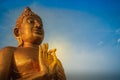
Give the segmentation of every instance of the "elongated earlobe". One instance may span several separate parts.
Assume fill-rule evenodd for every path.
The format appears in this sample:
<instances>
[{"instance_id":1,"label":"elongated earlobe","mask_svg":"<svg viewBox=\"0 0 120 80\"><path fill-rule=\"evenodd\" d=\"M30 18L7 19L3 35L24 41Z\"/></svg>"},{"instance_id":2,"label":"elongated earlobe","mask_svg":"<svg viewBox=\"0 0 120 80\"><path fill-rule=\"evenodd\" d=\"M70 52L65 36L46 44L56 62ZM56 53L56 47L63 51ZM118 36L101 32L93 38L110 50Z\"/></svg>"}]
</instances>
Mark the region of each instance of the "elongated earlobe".
<instances>
[{"instance_id":1,"label":"elongated earlobe","mask_svg":"<svg viewBox=\"0 0 120 80\"><path fill-rule=\"evenodd\" d=\"M19 37L19 29L18 28L14 28L14 33L15 37Z\"/></svg>"},{"instance_id":2,"label":"elongated earlobe","mask_svg":"<svg viewBox=\"0 0 120 80\"><path fill-rule=\"evenodd\" d=\"M17 37L18 43L18 47L22 47L24 43L21 37L19 37L18 39Z\"/></svg>"},{"instance_id":3,"label":"elongated earlobe","mask_svg":"<svg viewBox=\"0 0 120 80\"><path fill-rule=\"evenodd\" d=\"M20 33L18 28L14 28L14 34L18 42L18 47L22 47L23 45L23 41Z\"/></svg>"}]
</instances>

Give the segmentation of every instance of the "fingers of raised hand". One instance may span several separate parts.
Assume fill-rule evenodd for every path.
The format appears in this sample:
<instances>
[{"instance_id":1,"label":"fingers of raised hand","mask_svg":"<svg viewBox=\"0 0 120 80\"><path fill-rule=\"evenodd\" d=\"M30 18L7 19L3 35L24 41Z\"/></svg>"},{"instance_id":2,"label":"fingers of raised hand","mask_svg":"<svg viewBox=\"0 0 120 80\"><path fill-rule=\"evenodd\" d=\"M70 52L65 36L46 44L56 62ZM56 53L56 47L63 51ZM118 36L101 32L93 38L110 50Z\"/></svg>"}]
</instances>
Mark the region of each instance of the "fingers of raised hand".
<instances>
[{"instance_id":1,"label":"fingers of raised hand","mask_svg":"<svg viewBox=\"0 0 120 80\"><path fill-rule=\"evenodd\" d=\"M47 59L48 57L48 43L45 43L44 46L44 58Z\"/></svg>"},{"instance_id":2,"label":"fingers of raised hand","mask_svg":"<svg viewBox=\"0 0 120 80\"><path fill-rule=\"evenodd\" d=\"M49 52L49 53L52 57L55 62L57 59L55 51L56 53L56 49L51 49Z\"/></svg>"},{"instance_id":3,"label":"fingers of raised hand","mask_svg":"<svg viewBox=\"0 0 120 80\"><path fill-rule=\"evenodd\" d=\"M38 57L39 63L40 67L39 65L40 69L43 69L44 63L43 57L43 53L42 46L39 46L39 56Z\"/></svg>"},{"instance_id":4,"label":"fingers of raised hand","mask_svg":"<svg viewBox=\"0 0 120 80\"><path fill-rule=\"evenodd\" d=\"M53 49L49 52L51 52L51 56L53 59L52 63L49 65L49 72L50 74L54 73L57 63L57 59L56 55L55 51L56 53L56 49Z\"/></svg>"},{"instance_id":5,"label":"fingers of raised hand","mask_svg":"<svg viewBox=\"0 0 120 80\"><path fill-rule=\"evenodd\" d=\"M55 53L56 52L56 48L54 49L49 50L49 52L50 54L54 52Z\"/></svg>"},{"instance_id":6,"label":"fingers of raised hand","mask_svg":"<svg viewBox=\"0 0 120 80\"><path fill-rule=\"evenodd\" d=\"M48 51L48 43L44 43L44 44L39 46L39 53L41 58L46 59L47 59L48 53L47 55Z\"/></svg>"},{"instance_id":7,"label":"fingers of raised hand","mask_svg":"<svg viewBox=\"0 0 120 80\"><path fill-rule=\"evenodd\" d=\"M39 61L44 61L47 57L48 45L48 43L45 44L44 42L44 44L39 46Z\"/></svg>"},{"instance_id":8,"label":"fingers of raised hand","mask_svg":"<svg viewBox=\"0 0 120 80\"><path fill-rule=\"evenodd\" d=\"M44 45L41 46L40 44L39 49L39 57L38 55L39 59L38 57L39 61L39 65L41 66L39 66L41 70L42 71L46 73L48 72L46 65L44 61L44 55L45 51L44 53L45 48L44 50Z\"/></svg>"},{"instance_id":9,"label":"fingers of raised hand","mask_svg":"<svg viewBox=\"0 0 120 80\"><path fill-rule=\"evenodd\" d=\"M43 52L41 44L39 47L39 59L42 59L43 57Z\"/></svg>"},{"instance_id":10,"label":"fingers of raised hand","mask_svg":"<svg viewBox=\"0 0 120 80\"><path fill-rule=\"evenodd\" d=\"M56 53L56 49L51 49L53 50L50 50L51 57L53 58L53 61L50 66L52 68L54 68L57 62L57 59L55 51Z\"/></svg>"}]
</instances>

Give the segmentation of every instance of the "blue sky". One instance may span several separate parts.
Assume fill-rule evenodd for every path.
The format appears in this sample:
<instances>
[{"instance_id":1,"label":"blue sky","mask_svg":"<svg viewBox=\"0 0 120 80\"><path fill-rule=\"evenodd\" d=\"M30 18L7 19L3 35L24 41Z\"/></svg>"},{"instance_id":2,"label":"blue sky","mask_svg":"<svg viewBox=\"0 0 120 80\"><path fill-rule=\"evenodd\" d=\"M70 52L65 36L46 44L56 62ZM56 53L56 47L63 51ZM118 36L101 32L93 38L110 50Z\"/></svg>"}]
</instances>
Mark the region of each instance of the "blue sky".
<instances>
[{"instance_id":1,"label":"blue sky","mask_svg":"<svg viewBox=\"0 0 120 80\"><path fill-rule=\"evenodd\" d=\"M120 1L118 0L11 0L0 0L0 40L0 48L2 48L9 45L12 46L17 46L17 42L14 37L13 34L13 29L16 20L26 6L28 6L36 13L42 17L45 30L45 37L44 42L48 42L50 46L50 48L56 47L58 51L57 50L57 54L59 58L63 63L63 65L67 74L71 72L72 71L75 73L81 73L85 72L90 73L115 73L120 72L120 62L119 64L120 58Z\"/></svg>"}]
</instances>

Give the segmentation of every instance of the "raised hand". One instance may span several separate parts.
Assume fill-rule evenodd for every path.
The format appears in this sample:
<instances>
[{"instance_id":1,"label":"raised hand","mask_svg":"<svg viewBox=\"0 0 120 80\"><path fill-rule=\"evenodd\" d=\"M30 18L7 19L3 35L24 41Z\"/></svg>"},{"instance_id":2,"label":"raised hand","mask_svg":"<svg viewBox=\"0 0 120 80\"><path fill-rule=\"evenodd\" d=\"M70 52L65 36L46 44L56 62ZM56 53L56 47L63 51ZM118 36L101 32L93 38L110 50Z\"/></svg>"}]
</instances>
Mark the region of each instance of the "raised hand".
<instances>
[{"instance_id":1,"label":"raised hand","mask_svg":"<svg viewBox=\"0 0 120 80\"><path fill-rule=\"evenodd\" d=\"M45 75L46 74L48 74L49 70L48 72L48 68L45 61L47 52L48 49L46 44L41 45L43 46L39 46L39 56L38 57L39 61L39 65L41 73Z\"/></svg>"},{"instance_id":2,"label":"raised hand","mask_svg":"<svg viewBox=\"0 0 120 80\"><path fill-rule=\"evenodd\" d=\"M46 44L48 43L44 44L41 46L39 46L39 62L40 68L42 73L49 75L51 75L55 73L55 69L57 64L57 58L55 53L56 51L56 49L52 49L48 51L48 44Z\"/></svg>"},{"instance_id":3,"label":"raised hand","mask_svg":"<svg viewBox=\"0 0 120 80\"><path fill-rule=\"evenodd\" d=\"M57 58L55 53L56 51L56 49L52 49L48 52L49 54L49 58L51 58L50 61L51 59L50 63L51 62L49 65L49 73L50 75L55 73L56 68L55 70L57 63Z\"/></svg>"}]
</instances>

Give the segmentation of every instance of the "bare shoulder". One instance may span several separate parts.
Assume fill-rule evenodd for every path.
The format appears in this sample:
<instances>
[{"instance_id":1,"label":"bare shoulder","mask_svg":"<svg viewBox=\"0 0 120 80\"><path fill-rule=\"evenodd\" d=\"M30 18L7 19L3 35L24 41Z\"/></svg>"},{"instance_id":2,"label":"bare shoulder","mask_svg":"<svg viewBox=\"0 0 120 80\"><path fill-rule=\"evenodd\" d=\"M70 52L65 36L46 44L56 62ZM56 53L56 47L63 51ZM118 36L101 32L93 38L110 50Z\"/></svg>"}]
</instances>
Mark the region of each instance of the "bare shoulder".
<instances>
[{"instance_id":1,"label":"bare shoulder","mask_svg":"<svg viewBox=\"0 0 120 80\"><path fill-rule=\"evenodd\" d=\"M57 67L56 65L57 70L62 70L64 73L64 69L61 61L58 59L57 62Z\"/></svg>"},{"instance_id":2,"label":"bare shoulder","mask_svg":"<svg viewBox=\"0 0 120 80\"><path fill-rule=\"evenodd\" d=\"M62 67L62 63L58 58L57 61L58 65Z\"/></svg>"},{"instance_id":3,"label":"bare shoulder","mask_svg":"<svg viewBox=\"0 0 120 80\"><path fill-rule=\"evenodd\" d=\"M3 54L7 54L14 53L14 52L16 49L16 47L8 46L6 47L5 47L0 50L0 54L2 55Z\"/></svg>"},{"instance_id":4,"label":"bare shoulder","mask_svg":"<svg viewBox=\"0 0 120 80\"><path fill-rule=\"evenodd\" d=\"M18 47L7 46L7 47L2 48L0 51L7 50L14 50Z\"/></svg>"},{"instance_id":5,"label":"bare shoulder","mask_svg":"<svg viewBox=\"0 0 120 80\"><path fill-rule=\"evenodd\" d=\"M14 47L5 47L1 49L0 52L0 67L4 68L3 69L9 65L12 59L14 52L16 48Z\"/></svg>"}]
</instances>

